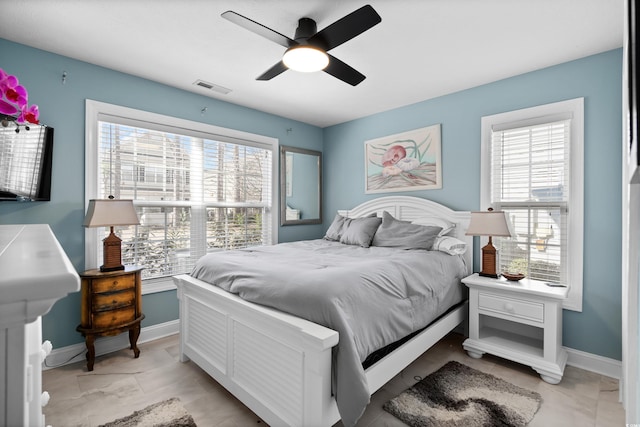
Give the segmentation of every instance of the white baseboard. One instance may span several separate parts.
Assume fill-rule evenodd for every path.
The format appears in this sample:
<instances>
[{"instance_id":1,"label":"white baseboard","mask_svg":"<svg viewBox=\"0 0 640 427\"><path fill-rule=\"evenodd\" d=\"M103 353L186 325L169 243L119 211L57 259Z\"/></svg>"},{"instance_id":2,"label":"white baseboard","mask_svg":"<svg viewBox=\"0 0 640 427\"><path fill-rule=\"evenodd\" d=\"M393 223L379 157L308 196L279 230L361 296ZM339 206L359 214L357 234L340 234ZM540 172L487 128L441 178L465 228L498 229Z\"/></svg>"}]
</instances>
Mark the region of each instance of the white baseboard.
<instances>
[{"instance_id":1,"label":"white baseboard","mask_svg":"<svg viewBox=\"0 0 640 427\"><path fill-rule=\"evenodd\" d=\"M587 370L616 379L621 379L622 365L621 361L565 347L568 353L568 365ZM46 359L43 369L49 369L85 360L86 347L83 342L58 349L53 349ZM142 328L138 342L143 343L175 334L179 332L179 319ZM105 337L96 340L95 345L96 356L102 355L129 347L128 334L121 334L114 337Z\"/></svg>"},{"instance_id":2,"label":"white baseboard","mask_svg":"<svg viewBox=\"0 0 640 427\"><path fill-rule=\"evenodd\" d=\"M568 353L568 357L567 364L571 366L583 369L620 380L622 373L622 362L617 360L608 358L590 353L585 352L578 350L565 347Z\"/></svg>"},{"instance_id":3,"label":"white baseboard","mask_svg":"<svg viewBox=\"0 0 640 427\"><path fill-rule=\"evenodd\" d=\"M80 343L56 349L55 347L51 353L47 356L43 365L43 370L50 369L69 364L81 361L86 361L86 347L84 343ZM138 341L138 343L142 343L154 340L175 334L179 332L179 319L167 322L142 328ZM117 351L129 347L128 333L124 333L111 337L104 337L96 339L95 344L95 352L96 356L102 355Z\"/></svg>"}]
</instances>

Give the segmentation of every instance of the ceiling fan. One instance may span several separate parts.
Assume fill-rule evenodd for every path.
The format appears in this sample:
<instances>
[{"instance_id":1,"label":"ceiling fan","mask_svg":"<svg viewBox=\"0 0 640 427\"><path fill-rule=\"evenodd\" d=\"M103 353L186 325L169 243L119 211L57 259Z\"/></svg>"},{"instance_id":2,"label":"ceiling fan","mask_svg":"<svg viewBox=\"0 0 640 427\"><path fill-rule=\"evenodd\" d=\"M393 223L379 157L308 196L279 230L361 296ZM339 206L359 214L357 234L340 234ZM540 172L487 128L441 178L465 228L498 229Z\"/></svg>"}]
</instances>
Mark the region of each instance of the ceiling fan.
<instances>
[{"instance_id":1,"label":"ceiling fan","mask_svg":"<svg viewBox=\"0 0 640 427\"><path fill-rule=\"evenodd\" d=\"M233 11L226 11L221 16L230 21L287 48L281 60L268 70L257 78L257 80L270 80L290 68L299 71L316 71L323 70L327 73L351 85L355 86L364 80L365 76L347 64L326 52L348 41L381 22L381 18L371 5L365 5L331 24L322 30L317 32L317 26L315 21L306 17L300 19L293 39Z\"/></svg>"}]
</instances>

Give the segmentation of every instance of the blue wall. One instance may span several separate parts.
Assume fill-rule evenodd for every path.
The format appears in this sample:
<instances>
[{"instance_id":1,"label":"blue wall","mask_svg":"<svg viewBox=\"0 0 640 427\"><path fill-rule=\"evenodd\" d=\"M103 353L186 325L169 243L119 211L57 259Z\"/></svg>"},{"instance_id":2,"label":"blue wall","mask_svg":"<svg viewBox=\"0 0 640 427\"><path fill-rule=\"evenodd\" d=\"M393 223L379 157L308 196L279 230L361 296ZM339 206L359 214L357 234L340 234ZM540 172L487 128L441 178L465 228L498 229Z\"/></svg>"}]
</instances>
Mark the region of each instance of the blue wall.
<instances>
[{"instance_id":1,"label":"blue wall","mask_svg":"<svg viewBox=\"0 0 640 427\"><path fill-rule=\"evenodd\" d=\"M84 271L84 229L81 225L84 217L85 119L85 98L278 138L281 144L322 151L322 130L317 127L202 96L111 70L0 39L1 67L9 74L17 76L21 84L28 89L29 103L39 105L41 122L55 128L51 202L0 202L0 224L43 223L49 224L77 271ZM50 313L43 317L43 336L52 342L55 348L82 342L82 337L74 330L80 321L80 293L75 293L56 303ZM143 310L146 316L143 327L179 318L175 290L143 296ZM288 241L322 236L322 225L298 225L280 228L279 241ZM66 83L62 83L63 70L67 72ZM208 111L201 115L201 109L206 106ZM233 91L228 97L233 99Z\"/></svg>"},{"instance_id":2,"label":"blue wall","mask_svg":"<svg viewBox=\"0 0 640 427\"><path fill-rule=\"evenodd\" d=\"M621 189L622 51L618 49L589 57L363 118L324 129L324 146L323 150L325 195L324 218L332 219L337 209L349 208L379 195L365 195L364 190L364 141L438 123L442 123L443 188L438 190L408 192L403 194L428 198L458 210L479 210L480 172L481 117L498 113L580 97L585 97L585 132L584 295L582 312L564 311L564 346L615 359L621 360Z\"/></svg>"},{"instance_id":3,"label":"blue wall","mask_svg":"<svg viewBox=\"0 0 640 427\"><path fill-rule=\"evenodd\" d=\"M564 346L621 360L620 277L621 243L621 95L622 51L616 50L382 113L324 129L195 94L0 39L1 68L18 77L29 92L30 103L39 105L42 123L55 127L52 202L0 203L0 223L48 223L77 270L84 270L84 230L81 225L84 215L84 99L91 99L278 138L281 144L323 151L324 225L292 226L279 228L279 241L287 241L320 237L338 210L377 196L364 194L363 146L366 140L438 123L442 124L443 189L405 193L431 199L458 210L473 210L479 208L480 144L480 117L488 115L578 97L585 97L585 231L584 296L583 313L564 311ZM43 320L43 335L58 348L83 341L75 329L80 319L80 300L77 292L58 302ZM178 318L175 291L143 296L146 327ZM66 83L62 84L62 71L68 72ZM206 106L208 110L203 116L200 111Z\"/></svg>"}]
</instances>

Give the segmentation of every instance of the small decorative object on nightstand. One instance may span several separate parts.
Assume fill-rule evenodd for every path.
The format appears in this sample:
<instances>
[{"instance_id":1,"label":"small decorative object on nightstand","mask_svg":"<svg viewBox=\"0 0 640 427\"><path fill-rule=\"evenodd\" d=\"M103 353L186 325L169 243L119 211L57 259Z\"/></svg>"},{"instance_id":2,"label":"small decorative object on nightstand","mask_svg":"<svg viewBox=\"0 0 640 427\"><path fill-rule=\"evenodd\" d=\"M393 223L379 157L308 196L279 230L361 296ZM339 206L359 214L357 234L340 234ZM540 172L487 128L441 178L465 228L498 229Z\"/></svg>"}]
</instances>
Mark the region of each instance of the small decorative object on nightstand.
<instances>
[{"instance_id":1,"label":"small decorative object on nightstand","mask_svg":"<svg viewBox=\"0 0 640 427\"><path fill-rule=\"evenodd\" d=\"M508 280L511 281L518 281L526 277L525 276L525 275L521 273L511 273L503 272L502 275L504 277Z\"/></svg>"},{"instance_id":2,"label":"small decorative object on nightstand","mask_svg":"<svg viewBox=\"0 0 640 427\"><path fill-rule=\"evenodd\" d=\"M82 300L81 315L81 324L75 329L84 336L87 349L86 357L88 370L92 372L95 356L94 342L96 336L114 336L128 330L130 347L134 353L134 358L138 357L140 352L136 344L140 333L140 323L145 317L142 311L141 284L141 267L131 266L125 266L124 270L102 272L98 269L88 270L80 274L81 280L81 296Z\"/></svg>"},{"instance_id":3,"label":"small decorative object on nightstand","mask_svg":"<svg viewBox=\"0 0 640 427\"><path fill-rule=\"evenodd\" d=\"M508 281L504 278L498 279L483 277L476 273L462 280L469 289L469 337L462 345L471 357L480 358L485 352L530 366L538 372L543 380L551 384L558 384L562 378L567 359L567 352L562 346L562 304L568 293L568 287L549 286L543 282L526 278L519 281Z\"/></svg>"}]
</instances>

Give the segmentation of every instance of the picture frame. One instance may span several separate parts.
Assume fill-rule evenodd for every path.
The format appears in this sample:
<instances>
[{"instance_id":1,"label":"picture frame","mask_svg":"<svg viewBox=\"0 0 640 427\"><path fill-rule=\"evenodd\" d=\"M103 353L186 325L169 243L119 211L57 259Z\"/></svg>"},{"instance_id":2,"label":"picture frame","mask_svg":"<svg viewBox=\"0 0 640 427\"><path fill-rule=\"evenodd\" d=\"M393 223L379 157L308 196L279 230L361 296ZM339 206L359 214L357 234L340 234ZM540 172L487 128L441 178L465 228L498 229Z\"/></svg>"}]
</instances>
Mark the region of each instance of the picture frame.
<instances>
[{"instance_id":1,"label":"picture frame","mask_svg":"<svg viewBox=\"0 0 640 427\"><path fill-rule=\"evenodd\" d=\"M442 188L441 135L441 124L435 124L429 126L375 139L365 141L364 145L365 169L365 194L426 190Z\"/></svg>"}]
</instances>

